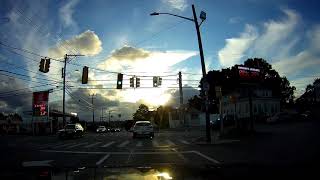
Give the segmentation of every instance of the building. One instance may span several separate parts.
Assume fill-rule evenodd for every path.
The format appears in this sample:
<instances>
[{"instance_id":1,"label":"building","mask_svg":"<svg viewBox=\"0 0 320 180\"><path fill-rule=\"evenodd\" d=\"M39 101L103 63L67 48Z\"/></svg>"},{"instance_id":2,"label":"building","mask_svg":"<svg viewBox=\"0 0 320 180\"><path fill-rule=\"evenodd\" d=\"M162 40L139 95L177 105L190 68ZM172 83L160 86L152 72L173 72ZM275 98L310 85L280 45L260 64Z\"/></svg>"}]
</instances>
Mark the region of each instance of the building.
<instances>
[{"instance_id":1,"label":"building","mask_svg":"<svg viewBox=\"0 0 320 180\"><path fill-rule=\"evenodd\" d=\"M169 126L170 128L189 127L205 127L206 125L206 119L205 112L203 112L191 107L185 107L187 108L183 108L181 115L181 120L179 117L179 109L175 109L170 111L169 114ZM220 116L217 114L210 114L210 120L213 121L218 120L216 119Z\"/></svg>"},{"instance_id":2,"label":"building","mask_svg":"<svg viewBox=\"0 0 320 180\"><path fill-rule=\"evenodd\" d=\"M245 118L249 118L250 116L249 91L251 89L248 87L241 87L230 93L222 97L222 107L221 107L223 115L228 117L233 116L238 119ZM273 95L272 90L267 88L259 87L251 88L252 94L252 112L255 117L266 117L274 115L276 113L280 112L280 98Z\"/></svg>"}]
</instances>

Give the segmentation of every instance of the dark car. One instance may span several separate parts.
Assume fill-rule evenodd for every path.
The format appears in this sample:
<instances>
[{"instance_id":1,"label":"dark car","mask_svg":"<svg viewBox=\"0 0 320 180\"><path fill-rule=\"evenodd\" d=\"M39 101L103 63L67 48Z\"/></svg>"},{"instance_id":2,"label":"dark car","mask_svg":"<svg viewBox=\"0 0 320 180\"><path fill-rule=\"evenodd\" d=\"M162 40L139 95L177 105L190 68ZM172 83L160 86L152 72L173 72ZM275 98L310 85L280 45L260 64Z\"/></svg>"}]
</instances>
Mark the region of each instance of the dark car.
<instances>
[{"instance_id":1,"label":"dark car","mask_svg":"<svg viewBox=\"0 0 320 180\"><path fill-rule=\"evenodd\" d=\"M84 128L80 125L82 124L77 123L75 124L68 124L62 129L58 131L58 134L59 138L67 138L80 137L84 135Z\"/></svg>"}]
</instances>

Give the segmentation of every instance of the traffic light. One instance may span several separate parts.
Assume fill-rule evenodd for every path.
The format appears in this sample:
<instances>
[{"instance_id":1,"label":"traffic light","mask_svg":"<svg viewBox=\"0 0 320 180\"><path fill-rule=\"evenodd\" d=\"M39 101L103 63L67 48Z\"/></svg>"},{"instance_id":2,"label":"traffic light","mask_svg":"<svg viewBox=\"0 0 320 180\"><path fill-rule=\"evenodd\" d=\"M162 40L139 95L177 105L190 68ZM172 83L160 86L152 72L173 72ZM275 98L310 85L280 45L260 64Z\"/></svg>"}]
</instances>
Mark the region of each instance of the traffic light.
<instances>
[{"instance_id":1,"label":"traffic light","mask_svg":"<svg viewBox=\"0 0 320 180\"><path fill-rule=\"evenodd\" d=\"M82 76L82 84L87 84L88 82L88 67L86 66L83 67Z\"/></svg>"},{"instance_id":2,"label":"traffic light","mask_svg":"<svg viewBox=\"0 0 320 180\"><path fill-rule=\"evenodd\" d=\"M153 78L153 87L158 87L158 78L159 77L155 76Z\"/></svg>"},{"instance_id":3,"label":"traffic light","mask_svg":"<svg viewBox=\"0 0 320 180\"><path fill-rule=\"evenodd\" d=\"M162 78L158 77L158 86L161 86L162 84Z\"/></svg>"},{"instance_id":4,"label":"traffic light","mask_svg":"<svg viewBox=\"0 0 320 180\"><path fill-rule=\"evenodd\" d=\"M45 58L45 70L44 68L45 72L49 72L50 64L50 59Z\"/></svg>"},{"instance_id":5,"label":"traffic light","mask_svg":"<svg viewBox=\"0 0 320 180\"><path fill-rule=\"evenodd\" d=\"M136 78L136 88L140 87L140 78Z\"/></svg>"},{"instance_id":6,"label":"traffic light","mask_svg":"<svg viewBox=\"0 0 320 180\"><path fill-rule=\"evenodd\" d=\"M50 59L46 58L41 58L40 64L39 67L39 71L45 73L49 72L50 64Z\"/></svg>"},{"instance_id":7,"label":"traffic light","mask_svg":"<svg viewBox=\"0 0 320 180\"><path fill-rule=\"evenodd\" d=\"M45 70L45 59L42 58L40 62L39 69L40 72L45 72L44 68Z\"/></svg>"},{"instance_id":8,"label":"traffic light","mask_svg":"<svg viewBox=\"0 0 320 180\"><path fill-rule=\"evenodd\" d=\"M117 82L117 89L122 89L123 79L123 75L124 74L118 73Z\"/></svg>"},{"instance_id":9,"label":"traffic light","mask_svg":"<svg viewBox=\"0 0 320 180\"><path fill-rule=\"evenodd\" d=\"M133 77L131 78L130 79L130 87L134 87L134 77Z\"/></svg>"}]
</instances>

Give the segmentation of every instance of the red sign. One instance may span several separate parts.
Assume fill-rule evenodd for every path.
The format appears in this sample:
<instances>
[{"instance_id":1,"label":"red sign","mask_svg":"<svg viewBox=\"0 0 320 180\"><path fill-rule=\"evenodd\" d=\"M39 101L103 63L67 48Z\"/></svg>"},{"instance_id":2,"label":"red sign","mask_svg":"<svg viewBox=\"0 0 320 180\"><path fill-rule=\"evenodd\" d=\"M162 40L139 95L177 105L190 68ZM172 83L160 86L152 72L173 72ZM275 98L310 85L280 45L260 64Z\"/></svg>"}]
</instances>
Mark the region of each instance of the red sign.
<instances>
[{"instance_id":1,"label":"red sign","mask_svg":"<svg viewBox=\"0 0 320 180\"><path fill-rule=\"evenodd\" d=\"M47 116L48 114L48 104L49 92L47 91L44 91L40 92L34 92L33 95L33 106L32 104L33 110L33 116Z\"/></svg>"},{"instance_id":2,"label":"red sign","mask_svg":"<svg viewBox=\"0 0 320 180\"><path fill-rule=\"evenodd\" d=\"M251 68L242 66L238 66L238 68L240 79L246 80L250 80L259 79L260 74L260 70L255 68Z\"/></svg>"}]
</instances>

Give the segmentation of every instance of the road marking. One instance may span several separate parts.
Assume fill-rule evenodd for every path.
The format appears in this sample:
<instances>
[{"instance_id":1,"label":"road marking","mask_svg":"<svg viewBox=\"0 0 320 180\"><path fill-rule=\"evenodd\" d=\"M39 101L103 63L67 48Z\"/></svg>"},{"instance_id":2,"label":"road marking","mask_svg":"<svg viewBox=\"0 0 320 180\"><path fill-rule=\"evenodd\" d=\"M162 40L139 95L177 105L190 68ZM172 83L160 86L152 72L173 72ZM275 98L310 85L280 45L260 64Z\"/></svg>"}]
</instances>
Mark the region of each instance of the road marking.
<instances>
[{"instance_id":1,"label":"road marking","mask_svg":"<svg viewBox=\"0 0 320 180\"><path fill-rule=\"evenodd\" d=\"M180 157L184 162L188 162L188 160L183 154L179 152L175 149L173 147L172 151L176 152L179 158Z\"/></svg>"},{"instance_id":2,"label":"road marking","mask_svg":"<svg viewBox=\"0 0 320 180\"><path fill-rule=\"evenodd\" d=\"M108 143L100 147L107 147L115 143L116 142L112 141Z\"/></svg>"},{"instance_id":3,"label":"road marking","mask_svg":"<svg viewBox=\"0 0 320 180\"><path fill-rule=\"evenodd\" d=\"M177 145L168 139L164 140L171 146L174 146Z\"/></svg>"},{"instance_id":4,"label":"road marking","mask_svg":"<svg viewBox=\"0 0 320 180\"><path fill-rule=\"evenodd\" d=\"M60 148L72 145L77 144L75 143L69 143L65 144L59 145L52 147L55 148Z\"/></svg>"},{"instance_id":5,"label":"road marking","mask_svg":"<svg viewBox=\"0 0 320 180\"><path fill-rule=\"evenodd\" d=\"M85 143L81 143L73 145L66 147L66 149L70 149L75 147L88 144L87 142L83 142Z\"/></svg>"},{"instance_id":6,"label":"road marking","mask_svg":"<svg viewBox=\"0 0 320 180\"><path fill-rule=\"evenodd\" d=\"M198 151L190 151L210 161L215 163L219 164L220 162L206 155L205 155Z\"/></svg>"},{"instance_id":7,"label":"road marking","mask_svg":"<svg viewBox=\"0 0 320 180\"><path fill-rule=\"evenodd\" d=\"M83 151L75 151L57 150L41 150L41 152L46 152L59 153L63 153L82 154L100 154L119 155L150 155L169 154L179 154L177 153L184 154L196 154L201 157L210 161L217 164L220 164L220 162L206 155L205 155L198 151L179 151L181 152L175 151L177 152L171 151L161 151L153 152L155 151L141 152L137 151L131 152L118 152L120 151L112 152L93 151L87 151L89 152Z\"/></svg>"},{"instance_id":8,"label":"road marking","mask_svg":"<svg viewBox=\"0 0 320 180\"><path fill-rule=\"evenodd\" d=\"M139 141L136 145L137 147L141 147L142 145L142 141Z\"/></svg>"},{"instance_id":9,"label":"road marking","mask_svg":"<svg viewBox=\"0 0 320 180\"><path fill-rule=\"evenodd\" d=\"M152 143L154 147L158 147L159 145L158 141L154 139L153 138Z\"/></svg>"},{"instance_id":10,"label":"road marking","mask_svg":"<svg viewBox=\"0 0 320 180\"><path fill-rule=\"evenodd\" d=\"M103 142L95 142L97 143L90 144L86 146L85 147L85 148L89 148L102 143Z\"/></svg>"},{"instance_id":11,"label":"road marking","mask_svg":"<svg viewBox=\"0 0 320 180\"><path fill-rule=\"evenodd\" d=\"M190 143L184 140L178 140L184 144L189 145Z\"/></svg>"},{"instance_id":12,"label":"road marking","mask_svg":"<svg viewBox=\"0 0 320 180\"><path fill-rule=\"evenodd\" d=\"M127 140L117 146L118 147L123 147L127 145L128 143L129 145L129 141Z\"/></svg>"},{"instance_id":13,"label":"road marking","mask_svg":"<svg viewBox=\"0 0 320 180\"><path fill-rule=\"evenodd\" d=\"M102 163L108 158L110 157L110 154L106 154L106 155L102 157L99 161L96 162L97 167L98 166Z\"/></svg>"}]
</instances>

